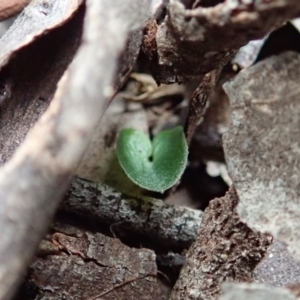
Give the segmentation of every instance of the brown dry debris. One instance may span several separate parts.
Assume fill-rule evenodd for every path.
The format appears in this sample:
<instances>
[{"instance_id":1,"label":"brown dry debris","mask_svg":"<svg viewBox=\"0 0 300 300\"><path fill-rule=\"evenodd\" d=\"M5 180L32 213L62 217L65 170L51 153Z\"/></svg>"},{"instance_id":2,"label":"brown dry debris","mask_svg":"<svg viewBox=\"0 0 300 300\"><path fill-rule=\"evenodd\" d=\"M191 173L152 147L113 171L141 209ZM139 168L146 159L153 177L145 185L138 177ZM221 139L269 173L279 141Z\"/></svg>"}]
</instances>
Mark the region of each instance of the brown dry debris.
<instances>
[{"instance_id":1,"label":"brown dry debris","mask_svg":"<svg viewBox=\"0 0 300 300\"><path fill-rule=\"evenodd\" d=\"M94 300L101 299L105 300L126 299L149 299L147 295L151 294L155 299L159 299L161 293L156 281L157 271L155 260L155 255L152 251L144 249L132 249L122 244L119 240L106 237L98 233L94 234L86 231L81 231L77 229L75 234L70 235L68 232L75 231L73 227L67 227L67 233L57 232L52 234L50 238L55 244L59 245L60 251L50 249L47 254L43 248L43 256L35 258L30 268L31 279L36 285L39 290L38 295L36 299L45 300L55 300L63 298L71 300L79 299ZM61 229L57 224L54 229L59 229L66 232L66 228Z\"/></svg>"},{"instance_id":2,"label":"brown dry debris","mask_svg":"<svg viewBox=\"0 0 300 300\"><path fill-rule=\"evenodd\" d=\"M238 202L238 198L234 188L231 188L227 194L222 198L212 200L204 213L198 237L187 253L187 261L181 272L180 277L175 286L171 298L172 300L191 299L211 300L216 299L220 293L221 287L221 283L225 281L240 281L247 282L251 281L253 269L262 258L271 242L271 237L257 232L253 231L240 221L239 217L235 211L236 206Z\"/></svg>"},{"instance_id":3,"label":"brown dry debris","mask_svg":"<svg viewBox=\"0 0 300 300\"><path fill-rule=\"evenodd\" d=\"M264 49L266 36L272 38L273 30L300 14L300 0L85 0L0 1L0 20L7 13L3 4L17 12L29 2L0 40L0 300L11 300L28 265L32 262L25 283L33 285L36 294L26 297L20 292L17 299L53 300L62 299L144 299L165 300L184 260L182 251L192 245L186 254L186 260L170 299L175 300L218 300L223 289L222 300L271 298L293 300L300 294L299 263L286 250L292 250L300 258L300 155L300 104L299 99L300 55L290 52L268 58L251 67L254 62L269 55ZM209 102L213 102L193 141L187 170L176 194L190 196L189 184L205 186L213 166L225 178L223 149L233 185L225 196L211 200L200 188L196 190L197 207L207 207L205 212L180 206L171 206L161 200L173 193L160 195L134 187L120 170L115 151L115 144L118 133L123 127L135 127L154 136L161 128L186 123L187 141L191 141ZM277 54L286 49L300 50L296 40L285 48L275 46L270 53ZM174 258L175 271L168 265L164 261L165 257ZM293 33L286 41L300 34L290 24L285 24ZM119 89L123 89L109 110L106 109ZM192 94L187 119L183 108ZM237 51L234 71L228 63ZM168 86L158 84L174 82L187 84ZM96 182L72 178L74 174ZM272 237L266 233L274 234L276 242L270 247ZM222 188L221 196L227 187L220 177ZM157 282L157 273L165 280ZM215 164L216 160L223 163L222 168ZM168 282L168 287L161 289L163 282ZM53 224L45 237L49 225L54 218ZM44 236L34 259L35 250ZM264 40L247 43L260 37ZM275 288L263 286L256 283L264 283ZM198 88L188 89L197 82Z\"/></svg>"},{"instance_id":4,"label":"brown dry debris","mask_svg":"<svg viewBox=\"0 0 300 300\"><path fill-rule=\"evenodd\" d=\"M149 54L149 58L152 59L152 73L157 81L163 83L182 82L206 73L223 65L230 60L236 51L251 40L261 38L274 29L282 25L286 20L297 16L300 10L300 2L296 0L249 1L245 5L244 1L225 1L219 4L208 7L198 7L194 9L187 8L184 3L189 1L172 0L169 5L167 15L163 22L157 27L156 31L155 42L149 40L155 35L153 29L145 38L147 50L145 52Z\"/></svg>"}]
</instances>

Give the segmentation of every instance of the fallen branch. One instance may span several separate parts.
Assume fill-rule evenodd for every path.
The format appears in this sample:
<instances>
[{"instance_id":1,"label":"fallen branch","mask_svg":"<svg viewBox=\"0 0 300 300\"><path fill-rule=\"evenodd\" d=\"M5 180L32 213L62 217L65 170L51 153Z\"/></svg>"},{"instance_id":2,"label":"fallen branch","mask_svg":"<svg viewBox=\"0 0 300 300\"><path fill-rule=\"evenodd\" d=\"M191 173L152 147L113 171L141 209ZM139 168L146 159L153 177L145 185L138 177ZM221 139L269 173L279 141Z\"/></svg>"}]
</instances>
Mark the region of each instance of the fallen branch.
<instances>
[{"instance_id":1,"label":"fallen branch","mask_svg":"<svg viewBox=\"0 0 300 300\"><path fill-rule=\"evenodd\" d=\"M195 210L179 206L169 205L158 199L139 199L131 197L127 197L106 185L75 178L68 193L65 197L61 205L61 209L70 212L94 218L98 221L110 224L115 224L116 228L120 225L121 230L128 230L132 234L137 233L162 244L166 247L188 248L196 238L201 223L202 215L202 211Z\"/></svg>"},{"instance_id":2,"label":"fallen branch","mask_svg":"<svg viewBox=\"0 0 300 300\"><path fill-rule=\"evenodd\" d=\"M83 37L84 41L74 61L60 83L56 94L49 108L32 130L14 156L1 170L0 177L0 300L8 300L16 289L17 284L47 228L62 195L67 188L70 176L76 167L87 146L94 128L98 123L107 105L107 100L112 94L113 79L119 55L124 48L129 33L143 25L149 11L148 1L113 1L108 0L100 1L91 1L87 2L87 12ZM35 6L37 1L32 2Z\"/></svg>"}]
</instances>

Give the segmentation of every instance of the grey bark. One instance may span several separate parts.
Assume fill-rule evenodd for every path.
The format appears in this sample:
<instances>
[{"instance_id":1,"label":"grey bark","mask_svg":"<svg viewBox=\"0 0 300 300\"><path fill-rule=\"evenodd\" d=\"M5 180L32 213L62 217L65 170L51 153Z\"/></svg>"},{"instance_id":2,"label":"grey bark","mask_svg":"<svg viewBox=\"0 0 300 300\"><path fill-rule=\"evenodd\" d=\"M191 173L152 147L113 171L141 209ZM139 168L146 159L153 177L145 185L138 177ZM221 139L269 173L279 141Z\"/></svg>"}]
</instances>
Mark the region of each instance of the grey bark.
<instances>
[{"instance_id":1,"label":"grey bark","mask_svg":"<svg viewBox=\"0 0 300 300\"><path fill-rule=\"evenodd\" d=\"M201 222L203 212L183 207L168 205L162 201L157 199L147 198L140 199L123 195L119 192L101 183L95 183L76 178L72 182L71 188L60 206L62 210L82 215L88 218L92 217L101 222L105 222L114 225L112 229L120 227L123 230L129 230L132 234L138 233L166 247L188 248L196 238Z\"/></svg>"},{"instance_id":2,"label":"grey bark","mask_svg":"<svg viewBox=\"0 0 300 300\"><path fill-rule=\"evenodd\" d=\"M22 274L47 228L60 199L68 184L70 176L74 170L88 143L93 130L99 121L107 104L107 99L112 95L113 76L116 69L118 56L123 49L130 32L141 26L145 20L148 9L148 1L114 1L87 1L87 12L83 37L84 41L74 61L62 80L48 110L37 123L26 138L11 160L1 169L0 178L0 300L7 300L11 297ZM33 5L31 14L45 14ZM68 1L70 6L75 3ZM51 10L51 6L46 9Z\"/></svg>"},{"instance_id":3,"label":"grey bark","mask_svg":"<svg viewBox=\"0 0 300 300\"><path fill-rule=\"evenodd\" d=\"M223 288L224 293L225 294L221 296L220 300L242 300L240 299L255 300L269 299L276 300L297 300L296 296L290 292L284 289L276 288L272 288L257 284L248 284L226 283Z\"/></svg>"},{"instance_id":4,"label":"grey bark","mask_svg":"<svg viewBox=\"0 0 300 300\"><path fill-rule=\"evenodd\" d=\"M20 16L0 40L0 64L1 68L0 75L0 126L1 130L0 139L0 165L2 165L12 157L15 151L24 140L28 132L48 107L56 90L58 82L73 59L81 41L84 13L84 6L80 5L80 1L73 2L67 1L53 1L47 15L39 11L38 1L34 1L35 5L30 5ZM36 15L34 19L31 15Z\"/></svg>"}]
</instances>

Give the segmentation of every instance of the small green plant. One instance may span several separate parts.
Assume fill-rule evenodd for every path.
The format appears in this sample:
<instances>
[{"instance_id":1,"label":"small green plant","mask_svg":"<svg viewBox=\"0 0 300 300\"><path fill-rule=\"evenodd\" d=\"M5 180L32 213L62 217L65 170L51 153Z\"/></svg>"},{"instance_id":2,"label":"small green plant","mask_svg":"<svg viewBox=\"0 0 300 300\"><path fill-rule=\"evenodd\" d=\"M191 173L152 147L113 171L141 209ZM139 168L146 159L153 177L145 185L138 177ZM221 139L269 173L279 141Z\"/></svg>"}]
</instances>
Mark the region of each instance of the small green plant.
<instances>
[{"instance_id":1,"label":"small green plant","mask_svg":"<svg viewBox=\"0 0 300 300\"><path fill-rule=\"evenodd\" d=\"M163 192L174 185L180 178L186 166L188 153L188 148L182 126L178 126L173 129L160 132L157 136L155 136L152 143L148 137L141 131L134 129L124 129L120 132L117 143L117 154L119 162L121 166L129 178L136 184L145 189L159 192Z\"/></svg>"}]
</instances>

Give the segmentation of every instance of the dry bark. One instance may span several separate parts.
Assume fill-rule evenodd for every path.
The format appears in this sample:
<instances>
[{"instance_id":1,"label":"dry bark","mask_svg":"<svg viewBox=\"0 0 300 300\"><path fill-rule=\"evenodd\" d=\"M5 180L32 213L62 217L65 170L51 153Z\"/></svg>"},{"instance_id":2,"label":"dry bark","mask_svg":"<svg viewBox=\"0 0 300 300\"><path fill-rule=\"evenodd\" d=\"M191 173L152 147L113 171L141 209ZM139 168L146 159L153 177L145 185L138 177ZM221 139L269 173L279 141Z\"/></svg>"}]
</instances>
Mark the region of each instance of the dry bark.
<instances>
[{"instance_id":1,"label":"dry bark","mask_svg":"<svg viewBox=\"0 0 300 300\"><path fill-rule=\"evenodd\" d=\"M0 166L10 159L18 146L22 143L29 130L33 126L49 105L55 92L59 80L72 60L80 44L81 40L85 7L81 5L78 11L80 1L76 1L77 5L68 1L68 5L56 1L53 10L49 10L48 14L34 18L30 17L36 10L37 5L30 5L7 32L0 41L0 64L2 68L0 72L0 86L1 90L0 105ZM46 35L42 36L46 31L51 31ZM43 17L43 23L39 20ZM24 23L24 26L18 25Z\"/></svg>"},{"instance_id":2,"label":"dry bark","mask_svg":"<svg viewBox=\"0 0 300 300\"><path fill-rule=\"evenodd\" d=\"M29 280L36 285L37 292L34 299L47 300L67 299L72 300L78 299L93 300L103 299L104 300L127 299L149 299L149 293L155 299L162 299L161 292L156 279L157 274L156 257L153 251L145 249L141 249L129 248L116 239L107 237L99 233L93 233L70 226L56 224L52 230L52 234L48 236L48 240L43 240L39 248L38 255L31 264Z\"/></svg>"},{"instance_id":3,"label":"dry bark","mask_svg":"<svg viewBox=\"0 0 300 300\"><path fill-rule=\"evenodd\" d=\"M13 157L0 171L0 227L2 231L0 238L0 300L10 299L21 276L46 230L63 193L67 188L70 176L74 170L88 143L93 130L98 123L107 105L107 101L114 91L112 87L114 83L113 77L116 70L118 57L123 50L130 33L143 25L149 12L148 1L88 1L83 36L84 40L72 64L61 81L50 106L27 136L25 140ZM54 9L58 5L67 8L73 7L78 1L53 1L54 5L41 10L41 6L44 1L35 1L27 7L26 12L35 16L44 15L62 12ZM29 25L29 19L21 15L20 19L16 21L19 26L23 22L24 31ZM1 41L11 42L9 37L16 38L8 33ZM5 55L1 58L6 61L9 56ZM48 20L44 17L40 22Z\"/></svg>"},{"instance_id":4,"label":"dry bark","mask_svg":"<svg viewBox=\"0 0 300 300\"><path fill-rule=\"evenodd\" d=\"M98 221L113 224L113 230L119 229L130 231L131 234L141 234L157 244L161 244L166 248L176 247L177 248L188 248L196 238L201 222L202 212L178 206L167 205L163 201L156 199L140 199L131 197L127 197L119 192L101 183L95 183L75 178L72 182L71 188L62 203L61 209L68 212L79 214L88 218L93 218Z\"/></svg>"},{"instance_id":5,"label":"dry bark","mask_svg":"<svg viewBox=\"0 0 300 300\"><path fill-rule=\"evenodd\" d=\"M186 1L170 0L164 21L157 25L155 21L149 24L144 41L144 50L151 61L152 73L156 80L161 83L183 82L222 67L225 63L229 61L237 50L251 40L261 38L272 30L281 26L284 22L297 16L300 11L300 2L296 0L250 1L225 1L219 4L206 7L201 7L202 0L198 7L191 8Z\"/></svg>"},{"instance_id":6,"label":"dry bark","mask_svg":"<svg viewBox=\"0 0 300 300\"><path fill-rule=\"evenodd\" d=\"M1 39L0 65L3 67L14 56L16 51L19 50L32 42L39 37L44 35L52 29L60 26L69 20L72 15L76 12L78 8L83 2L83 0L74 0L70 1L64 0L60 1L50 0L46 2L42 1L34 1L30 3Z\"/></svg>"},{"instance_id":7,"label":"dry bark","mask_svg":"<svg viewBox=\"0 0 300 300\"><path fill-rule=\"evenodd\" d=\"M138 52L141 34L140 29L147 17L148 1L109 1L87 1L87 14L82 44L76 57L61 81L54 97L57 83L73 58L81 40L81 35L84 7L79 8L81 1L36 0L29 6L0 41L1 88L0 103L1 134L0 139L1 154L0 161L6 164L0 172L0 227L2 231L0 238L0 300L9 300L21 275L46 229L62 195L67 188L69 180L85 150L107 104L130 70ZM179 1L173 0L170 4L166 20L157 27L153 26L147 41L150 49L145 49L152 60L157 81L166 82L183 81L210 71L226 63L237 49L250 39L260 37L300 12L300 1L293 0L253 1L249 7L240 0L235 8L227 6L230 0L206 9L201 8L187 9ZM190 272L192 279L201 279L200 286L192 286L194 281L186 277L188 297L198 297L198 292L206 299L219 293L219 284L225 279L248 280L254 266L260 259L269 241L250 230L240 221L234 211L237 199L232 191L223 201L215 200L207 211L204 226L201 230L199 239L190 252L200 254L192 263L188 262L184 272ZM51 101L51 105L26 138L27 133L47 108ZM36 53L42 62L35 70ZM182 295L179 281L174 294ZM60 27L51 33L45 34L56 27ZM123 50L129 38L127 50ZM59 48L52 48L58 42ZM34 40L35 44L28 46ZM116 205L120 204L119 197Z\"/></svg>"},{"instance_id":8,"label":"dry bark","mask_svg":"<svg viewBox=\"0 0 300 300\"><path fill-rule=\"evenodd\" d=\"M234 188L231 188L227 194L222 198L218 198L211 201L208 208L204 212L203 218L198 237L187 253L186 263L183 267L179 278L174 288L170 299L175 300L187 299L212 300L218 299L221 289L221 283L225 281L240 281L247 282L251 281L253 270L257 264L263 257L271 241L270 236L265 236L251 230L245 224L241 222L235 209L238 202L238 198Z\"/></svg>"}]
</instances>

